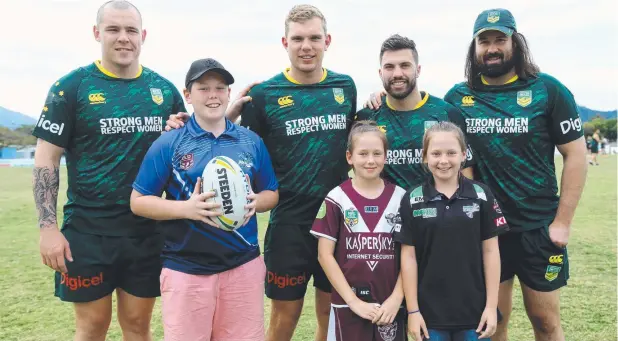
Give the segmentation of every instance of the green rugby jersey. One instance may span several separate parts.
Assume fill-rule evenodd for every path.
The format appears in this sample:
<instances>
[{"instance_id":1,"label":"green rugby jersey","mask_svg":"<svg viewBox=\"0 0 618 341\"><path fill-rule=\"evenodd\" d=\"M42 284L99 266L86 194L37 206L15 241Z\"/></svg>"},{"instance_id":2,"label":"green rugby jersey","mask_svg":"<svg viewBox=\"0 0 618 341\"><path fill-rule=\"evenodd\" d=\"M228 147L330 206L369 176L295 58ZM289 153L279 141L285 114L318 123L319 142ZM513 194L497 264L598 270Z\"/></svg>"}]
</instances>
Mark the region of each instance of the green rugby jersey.
<instances>
[{"instance_id":1,"label":"green rugby jersey","mask_svg":"<svg viewBox=\"0 0 618 341\"><path fill-rule=\"evenodd\" d=\"M122 79L115 76L98 62L75 69L52 85L33 135L65 149L68 178L67 201L64 207L63 228L71 227L86 233L115 236L132 235L152 232L156 222L133 215L130 209L130 197L132 186L143 158L151 144L159 137L169 115L181 111L186 112L182 97L173 84L150 69L141 67L138 76L132 79Z\"/></svg>"},{"instance_id":2,"label":"green rugby jersey","mask_svg":"<svg viewBox=\"0 0 618 341\"><path fill-rule=\"evenodd\" d=\"M386 97L381 98L383 105L376 110L366 108L362 109L357 113L356 120L373 120L386 135L389 146L386 157L386 163L384 169L384 177L391 182L403 188L408 189L425 181L430 173L423 165L422 154L422 147L424 134L427 129L438 122L451 121L464 129L464 124L461 119L461 115L456 108L439 98L432 96L425 92L421 92L421 100L414 110L406 111L397 111L390 106ZM467 165L472 164L472 154L468 152L467 159Z\"/></svg>"},{"instance_id":3,"label":"green rugby jersey","mask_svg":"<svg viewBox=\"0 0 618 341\"><path fill-rule=\"evenodd\" d=\"M540 73L537 78L526 80L514 78L502 86L489 86L479 79L473 90L464 83L456 84L445 96L445 100L460 109L466 124L466 136L475 154L476 163L475 176L491 188L501 207L512 231L524 231L548 225L554 220L559 200L554 161L556 145L561 145L575 140L583 136L583 130L576 103L570 91L556 79L546 74Z\"/></svg>"},{"instance_id":4,"label":"green rugby jersey","mask_svg":"<svg viewBox=\"0 0 618 341\"><path fill-rule=\"evenodd\" d=\"M310 228L320 206L328 192L348 178L348 167L345 157L347 136L356 111L357 94L355 85L351 77L324 69L324 75L320 82L313 84L301 84L290 76L287 70L252 88L249 94L253 99L243 109L240 124L247 127L262 137L268 149L279 184L279 203L272 211L270 217L271 224L290 224L305 225Z\"/></svg>"}]
</instances>

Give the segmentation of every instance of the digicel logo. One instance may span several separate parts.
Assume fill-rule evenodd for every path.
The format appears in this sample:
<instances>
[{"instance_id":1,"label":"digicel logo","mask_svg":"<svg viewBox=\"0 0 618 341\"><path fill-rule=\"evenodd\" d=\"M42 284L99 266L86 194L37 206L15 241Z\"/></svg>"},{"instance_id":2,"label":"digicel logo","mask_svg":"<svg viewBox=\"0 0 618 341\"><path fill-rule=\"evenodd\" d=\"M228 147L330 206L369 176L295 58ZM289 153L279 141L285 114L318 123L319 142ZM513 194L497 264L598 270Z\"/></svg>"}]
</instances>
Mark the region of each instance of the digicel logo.
<instances>
[{"instance_id":1,"label":"digicel logo","mask_svg":"<svg viewBox=\"0 0 618 341\"><path fill-rule=\"evenodd\" d=\"M37 127L39 127L52 133L61 136L62 132L64 128L64 122L60 125L57 124L45 119L45 114L41 115L40 119L37 124Z\"/></svg>"},{"instance_id":2,"label":"digicel logo","mask_svg":"<svg viewBox=\"0 0 618 341\"><path fill-rule=\"evenodd\" d=\"M61 281L61 285L67 286L71 291L75 291L81 288L87 288L93 286L97 286L103 283L103 271L99 274L92 277L80 277L82 276L72 277L68 276L66 273L62 273Z\"/></svg>"},{"instance_id":3,"label":"digicel logo","mask_svg":"<svg viewBox=\"0 0 618 341\"><path fill-rule=\"evenodd\" d=\"M303 284L306 282L306 276L304 272L301 276L296 276L290 277L289 275L281 276L268 270L268 283L274 283L278 287L282 289L289 286L295 286Z\"/></svg>"}]
</instances>

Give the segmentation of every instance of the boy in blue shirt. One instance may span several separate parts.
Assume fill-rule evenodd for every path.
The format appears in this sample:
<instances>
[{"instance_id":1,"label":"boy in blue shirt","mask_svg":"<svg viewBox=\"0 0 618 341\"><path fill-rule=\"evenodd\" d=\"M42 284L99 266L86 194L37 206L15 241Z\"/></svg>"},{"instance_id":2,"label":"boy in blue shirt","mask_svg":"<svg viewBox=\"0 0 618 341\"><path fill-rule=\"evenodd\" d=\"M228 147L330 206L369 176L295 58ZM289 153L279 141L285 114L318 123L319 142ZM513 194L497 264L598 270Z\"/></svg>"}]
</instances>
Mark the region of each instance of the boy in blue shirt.
<instances>
[{"instance_id":1,"label":"boy in blue shirt","mask_svg":"<svg viewBox=\"0 0 618 341\"><path fill-rule=\"evenodd\" d=\"M193 105L195 112L187 123L187 129L174 130L159 137L146 154L133 187L131 206L134 213L141 216L162 221L165 244L162 252L163 268L160 279L165 340L264 339L264 290L265 266L260 254L255 213L268 211L278 203L278 186L269 155L263 142L256 134L227 120L225 114L230 95L229 85L235 81L232 75L213 59L203 59L193 62L186 78L184 94L188 103ZM221 214L219 205L204 202L215 193L201 193L201 175L208 162L215 156L226 156L236 161L248 176L252 187L257 193L250 193L246 224L231 232L218 228L213 218ZM160 198L165 191L166 199Z\"/></svg>"}]
</instances>

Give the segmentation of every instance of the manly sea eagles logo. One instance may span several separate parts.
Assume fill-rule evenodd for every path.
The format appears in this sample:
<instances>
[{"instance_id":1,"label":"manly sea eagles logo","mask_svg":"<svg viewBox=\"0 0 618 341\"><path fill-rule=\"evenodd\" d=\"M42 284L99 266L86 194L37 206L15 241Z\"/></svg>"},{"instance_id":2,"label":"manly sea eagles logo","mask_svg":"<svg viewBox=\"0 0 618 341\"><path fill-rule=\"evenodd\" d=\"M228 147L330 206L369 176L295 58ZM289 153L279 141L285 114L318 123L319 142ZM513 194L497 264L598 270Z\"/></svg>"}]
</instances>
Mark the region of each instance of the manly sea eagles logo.
<instances>
[{"instance_id":1,"label":"manly sea eagles logo","mask_svg":"<svg viewBox=\"0 0 618 341\"><path fill-rule=\"evenodd\" d=\"M378 327L378 330L382 339L385 341L391 341L395 340L397 333L397 323L395 320L393 323L381 326Z\"/></svg>"},{"instance_id":2,"label":"manly sea eagles logo","mask_svg":"<svg viewBox=\"0 0 618 341\"><path fill-rule=\"evenodd\" d=\"M394 228L390 230L392 234L393 231L399 232L401 227L401 218L399 213L395 214L396 213L390 213L385 216L385 218L389 225L390 225Z\"/></svg>"},{"instance_id":3,"label":"manly sea eagles logo","mask_svg":"<svg viewBox=\"0 0 618 341\"><path fill-rule=\"evenodd\" d=\"M187 170L193 166L194 164L194 159L193 154L187 154L183 155L180 161L180 168L183 170Z\"/></svg>"}]
</instances>

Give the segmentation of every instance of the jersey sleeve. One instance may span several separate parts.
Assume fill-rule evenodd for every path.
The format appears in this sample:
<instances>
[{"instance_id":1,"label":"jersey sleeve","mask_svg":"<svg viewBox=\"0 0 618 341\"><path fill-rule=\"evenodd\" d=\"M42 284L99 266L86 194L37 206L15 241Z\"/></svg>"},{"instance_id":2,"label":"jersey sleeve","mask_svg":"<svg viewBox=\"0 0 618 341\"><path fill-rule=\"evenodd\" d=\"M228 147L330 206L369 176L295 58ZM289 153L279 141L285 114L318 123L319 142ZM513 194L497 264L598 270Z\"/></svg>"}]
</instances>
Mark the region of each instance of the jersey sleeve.
<instances>
[{"instance_id":1,"label":"jersey sleeve","mask_svg":"<svg viewBox=\"0 0 618 341\"><path fill-rule=\"evenodd\" d=\"M443 100L448 103L454 106L456 105L455 98L454 98L456 94L456 90L459 86L459 84L456 84L445 94Z\"/></svg>"},{"instance_id":2,"label":"jersey sleeve","mask_svg":"<svg viewBox=\"0 0 618 341\"><path fill-rule=\"evenodd\" d=\"M77 114L77 95L80 79L75 71L54 83L50 88L41 113L39 120L32 133L36 137L63 148L69 147Z\"/></svg>"},{"instance_id":3,"label":"jersey sleeve","mask_svg":"<svg viewBox=\"0 0 618 341\"><path fill-rule=\"evenodd\" d=\"M251 97L251 101L245 103L241 112L241 116L240 125L249 129L263 138L267 130L267 126L265 110L265 102L263 93L256 85L247 95Z\"/></svg>"},{"instance_id":4,"label":"jersey sleeve","mask_svg":"<svg viewBox=\"0 0 618 341\"><path fill-rule=\"evenodd\" d=\"M168 134L164 134L155 141L151 146L144 157L137 176L133 184L135 190L143 195L148 195L161 196L171 176L173 168L171 154L171 140Z\"/></svg>"},{"instance_id":5,"label":"jersey sleeve","mask_svg":"<svg viewBox=\"0 0 618 341\"><path fill-rule=\"evenodd\" d=\"M459 127L462 131L465 137L467 129L464 117L459 109L449 103L447 109L447 113L449 121L453 123ZM469 143L466 146L466 159L463 168L471 167L475 165L476 161L474 158L474 154L472 148Z\"/></svg>"},{"instance_id":6,"label":"jersey sleeve","mask_svg":"<svg viewBox=\"0 0 618 341\"><path fill-rule=\"evenodd\" d=\"M331 198L327 197L322 203L317 214L316 218L313 223L310 233L318 238L323 237L336 242L338 240L340 225L342 221L341 211L339 208Z\"/></svg>"},{"instance_id":7,"label":"jersey sleeve","mask_svg":"<svg viewBox=\"0 0 618 341\"><path fill-rule=\"evenodd\" d=\"M414 218L412 212L412 208L410 202L410 192L406 192L401 201L399 208L399 213L401 220L401 225L399 230L395 229L393 237L395 241L401 244L415 246L414 222Z\"/></svg>"},{"instance_id":8,"label":"jersey sleeve","mask_svg":"<svg viewBox=\"0 0 618 341\"><path fill-rule=\"evenodd\" d=\"M497 236L509 230L509 227L498 203L493 194L485 185L483 188L487 198L487 201L482 201L482 214L481 239L484 240Z\"/></svg>"},{"instance_id":9,"label":"jersey sleeve","mask_svg":"<svg viewBox=\"0 0 618 341\"><path fill-rule=\"evenodd\" d=\"M254 180L255 184L255 188L254 192L258 193L264 190L274 191L278 189L279 185L275 175L270 156L266 147L262 139L260 137L259 142L257 147L258 161L258 168Z\"/></svg>"},{"instance_id":10,"label":"jersey sleeve","mask_svg":"<svg viewBox=\"0 0 618 341\"><path fill-rule=\"evenodd\" d=\"M355 121L368 120L373 120L374 118L374 113L371 109L367 108L363 108L357 112L355 117Z\"/></svg>"},{"instance_id":11,"label":"jersey sleeve","mask_svg":"<svg viewBox=\"0 0 618 341\"><path fill-rule=\"evenodd\" d=\"M180 112L187 112L184 101L183 97L175 86L171 85L173 93L173 98L174 102L172 112L171 114L176 114Z\"/></svg>"},{"instance_id":12,"label":"jersey sleeve","mask_svg":"<svg viewBox=\"0 0 618 341\"><path fill-rule=\"evenodd\" d=\"M584 133L578 107L575 101L573 94L564 85L554 78L547 75L540 75L545 84L548 92L548 111L550 125L549 129L552 140L556 145L561 145L575 140L581 137Z\"/></svg>"}]
</instances>

